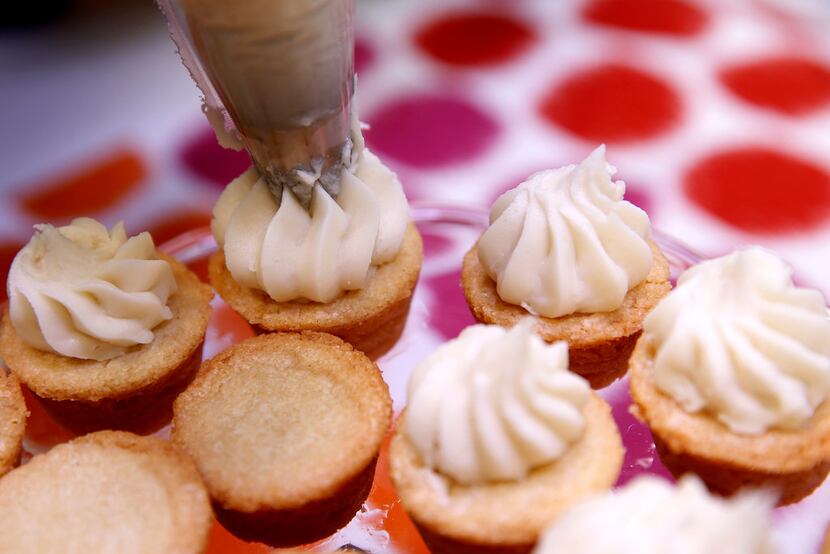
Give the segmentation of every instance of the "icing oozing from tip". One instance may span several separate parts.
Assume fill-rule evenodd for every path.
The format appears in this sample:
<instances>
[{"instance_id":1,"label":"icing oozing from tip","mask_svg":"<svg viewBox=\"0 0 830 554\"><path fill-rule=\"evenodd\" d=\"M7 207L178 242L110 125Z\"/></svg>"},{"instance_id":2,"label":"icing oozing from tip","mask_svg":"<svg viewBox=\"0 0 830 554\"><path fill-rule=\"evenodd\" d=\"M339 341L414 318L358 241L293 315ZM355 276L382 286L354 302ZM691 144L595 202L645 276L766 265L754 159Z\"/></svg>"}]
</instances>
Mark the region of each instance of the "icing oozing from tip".
<instances>
[{"instance_id":1,"label":"icing oozing from tip","mask_svg":"<svg viewBox=\"0 0 830 554\"><path fill-rule=\"evenodd\" d=\"M428 357L416 368L410 381L404 431L427 467L462 484L521 479L533 469L556 460L582 435L585 425L582 409L589 397L590 388L584 379L568 371L568 349L565 341L549 345L534 333L535 321L528 317L509 330L499 326L475 325L467 328L455 339L445 344Z\"/></svg>"},{"instance_id":2,"label":"icing oozing from tip","mask_svg":"<svg viewBox=\"0 0 830 554\"><path fill-rule=\"evenodd\" d=\"M606 162L604 146L600 146L580 164L536 173L523 183L499 197L492 207L489 226L478 243L479 259L488 274L496 283L499 297L506 302L522 306L536 314L553 318L571 314L614 311L620 307L627 292L646 278L652 266L652 253L647 240L651 231L648 217L644 211L623 199L625 183L611 180L616 170Z\"/></svg>"},{"instance_id":3,"label":"icing oozing from tip","mask_svg":"<svg viewBox=\"0 0 830 554\"><path fill-rule=\"evenodd\" d=\"M824 298L819 291L795 286L792 281L791 268L773 253L759 247L750 247L723 257L704 262L686 271L678 281L678 286L654 308L644 322L644 331L655 346L654 370L656 386L679 403L687 412L705 411L737 433L758 435L770 429L793 430L801 428L830 393L830 323Z\"/></svg>"},{"instance_id":4,"label":"icing oozing from tip","mask_svg":"<svg viewBox=\"0 0 830 554\"><path fill-rule=\"evenodd\" d=\"M759 492L745 493L729 499L712 496L696 477L686 476L675 487L657 476L640 476L621 489L577 504L565 511L544 533L532 554L551 554L565 552L572 554L663 554L669 552L687 554L708 554L714 552L728 552L732 554L772 554L776 552L769 531L773 499Z\"/></svg>"},{"instance_id":5,"label":"icing oozing from tip","mask_svg":"<svg viewBox=\"0 0 830 554\"><path fill-rule=\"evenodd\" d=\"M395 174L364 146L356 119L353 126L353 141L351 167L343 172L336 201L317 185L312 191L310 208L307 212L292 193L284 192L279 202L253 167L229 184L214 207L212 229L216 241L223 250L227 267L236 282L244 286L264 291L274 301L309 300L319 302L331 302L344 292L363 288L374 267L392 261L400 249L409 219L408 206L402 187Z\"/></svg>"},{"instance_id":6,"label":"icing oozing from tip","mask_svg":"<svg viewBox=\"0 0 830 554\"><path fill-rule=\"evenodd\" d=\"M173 317L167 304L169 298L178 288L169 262L158 258L152 238L147 232L128 238L122 223L116 224L111 231L93 219L77 218L69 225L56 228L49 224L35 225L35 235L13 260L8 279L9 311L12 324L18 336L33 348L81 359L106 360L123 354L130 347L151 342L154 336L153 329L162 322Z\"/></svg>"}]
</instances>

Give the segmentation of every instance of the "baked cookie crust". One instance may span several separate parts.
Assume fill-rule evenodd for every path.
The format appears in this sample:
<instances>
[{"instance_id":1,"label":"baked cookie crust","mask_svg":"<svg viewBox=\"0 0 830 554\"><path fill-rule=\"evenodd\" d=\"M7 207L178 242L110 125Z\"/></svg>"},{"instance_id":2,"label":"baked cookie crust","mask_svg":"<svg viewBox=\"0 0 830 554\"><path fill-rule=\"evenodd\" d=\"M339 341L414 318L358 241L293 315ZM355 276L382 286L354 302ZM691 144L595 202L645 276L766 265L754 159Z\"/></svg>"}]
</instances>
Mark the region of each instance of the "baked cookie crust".
<instances>
[{"instance_id":1,"label":"baked cookie crust","mask_svg":"<svg viewBox=\"0 0 830 554\"><path fill-rule=\"evenodd\" d=\"M655 355L654 345L645 334L639 341L631 358L630 377L630 388L636 416L650 427L662 462L676 476L689 472L696 473L712 491L724 495L730 495L745 487L767 487L776 489L780 492L779 505L790 504L804 498L823 482L830 468L830 402L822 402L804 429L797 431L770 430L760 435L746 435L735 433L705 412L688 413L673 399L658 389L654 382L653 360Z\"/></svg>"},{"instance_id":2,"label":"baked cookie crust","mask_svg":"<svg viewBox=\"0 0 830 554\"><path fill-rule=\"evenodd\" d=\"M22 554L46 552L63 552L69 554L93 552L112 552L194 554L205 551L212 519L207 492L192 461L169 442L153 437L143 437L124 432L103 431L84 436L55 447L47 453L36 456L25 465L12 471L0 480L0 551Z\"/></svg>"},{"instance_id":3,"label":"baked cookie crust","mask_svg":"<svg viewBox=\"0 0 830 554\"><path fill-rule=\"evenodd\" d=\"M414 224L410 223L406 231L400 251L394 260L376 268L363 289L346 292L333 302L324 304L313 302L274 302L265 292L245 287L235 281L226 266L224 254L220 248L209 259L209 275L211 283L223 299L236 311L261 332L290 331L318 331L338 336L366 354L372 359L376 359L391 348L402 333L423 259L422 240Z\"/></svg>"},{"instance_id":4,"label":"baked cookie crust","mask_svg":"<svg viewBox=\"0 0 830 554\"><path fill-rule=\"evenodd\" d=\"M402 431L406 415L405 410L397 424L398 429L390 445L390 475L401 502L433 552L494 553L526 553L531 551L542 531L567 507L593 494L610 489L620 474L624 453L621 438L607 403L593 392L584 409L586 427L582 436L555 462L533 470L524 480L470 486L458 484L424 466L414 447Z\"/></svg>"},{"instance_id":5,"label":"baked cookie crust","mask_svg":"<svg viewBox=\"0 0 830 554\"><path fill-rule=\"evenodd\" d=\"M649 243L653 254L653 265L646 279L628 292L621 307L613 312L577 313L557 318L538 317L537 333L548 342L564 340L569 343L569 369L587 379L593 388L597 389L608 385L625 374L628 367L628 359L642 331L643 320L653 307L671 290L668 261L657 245L651 239ZM474 316L479 322L511 327L530 313L525 308L505 302L499 297L495 283L487 274L478 257L477 243L464 257L462 272L462 284L467 302Z\"/></svg>"},{"instance_id":6,"label":"baked cookie crust","mask_svg":"<svg viewBox=\"0 0 830 554\"><path fill-rule=\"evenodd\" d=\"M0 368L0 477L15 467L19 461L28 413L18 379L12 374L6 374L4 369Z\"/></svg>"},{"instance_id":7,"label":"baked cookie crust","mask_svg":"<svg viewBox=\"0 0 830 554\"><path fill-rule=\"evenodd\" d=\"M387 387L374 363L343 340L321 332L264 334L236 344L204 364L196 379L174 403L173 440L193 457L210 490L219 520L237 536L278 546L290 546L310 542L329 535L350 521L369 493L379 450L391 420L392 406Z\"/></svg>"},{"instance_id":8,"label":"baked cookie crust","mask_svg":"<svg viewBox=\"0 0 830 554\"><path fill-rule=\"evenodd\" d=\"M155 337L151 343L134 347L123 355L107 361L83 360L35 349L24 342L16 333L6 309L0 324L0 351L7 365L57 419L77 432L118 428L144 432L163 424L159 415L169 418L173 399L193 377L201 359L201 348L211 313L210 303L214 292L183 264L167 256L160 254L172 267L179 290L170 297L169 305L174 317L154 328Z\"/></svg>"}]
</instances>

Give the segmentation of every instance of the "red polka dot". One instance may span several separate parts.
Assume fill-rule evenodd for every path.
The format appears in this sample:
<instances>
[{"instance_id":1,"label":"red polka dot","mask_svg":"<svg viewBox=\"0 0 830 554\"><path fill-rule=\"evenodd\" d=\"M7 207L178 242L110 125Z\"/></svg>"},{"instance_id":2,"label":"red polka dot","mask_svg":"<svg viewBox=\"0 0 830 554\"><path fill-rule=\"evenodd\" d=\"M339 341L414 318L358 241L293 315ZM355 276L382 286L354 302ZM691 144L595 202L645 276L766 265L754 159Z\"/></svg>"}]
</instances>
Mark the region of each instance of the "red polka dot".
<instances>
[{"instance_id":1,"label":"red polka dot","mask_svg":"<svg viewBox=\"0 0 830 554\"><path fill-rule=\"evenodd\" d=\"M498 135L499 129L497 122L470 103L453 97L423 95L401 98L386 105L369 118L370 128L365 134L368 145L380 154L389 156L403 163L420 168L439 167L472 159L484 152Z\"/></svg>"},{"instance_id":2,"label":"red polka dot","mask_svg":"<svg viewBox=\"0 0 830 554\"><path fill-rule=\"evenodd\" d=\"M149 172L141 156L132 150L124 149L107 155L99 161L76 170L62 171L56 180L25 187L20 201L25 211L42 220L53 222L64 221L76 216L96 214L110 208L127 196L141 188Z\"/></svg>"},{"instance_id":3,"label":"red polka dot","mask_svg":"<svg viewBox=\"0 0 830 554\"><path fill-rule=\"evenodd\" d=\"M574 74L551 90L539 105L542 116L578 136L593 142L626 142L652 138L668 130L680 119L681 111L680 100L673 90L662 81L648 74L625 66L610 64L586 70Z\"/></svg>"},{"instance_id":4,"label":"red polka dot","mask_svg":"<svg viewBox=\"0 0 830 554\"><path fill-rule=\"evenodd\" d=\"M456 66L483 66L502 63L512 59L526 49L533 42L534 34L529 27L520 21L489 13L464 12L449 15L428 24L417 31L414 38L416 44L426 53L439 61Z\"/></svg>"},{"instance_id":5,"label":"red polka dot","mask_svg":"<svg viewBox=\"0 0 830 554\"><path fill-rule=\"evenodd\" d=\"M247 169L251 164L250 159L244 150L239 152L221 147L217 141L214 131L208 127L196 134L193 139L186 143L181 152L181 159L185 166L210 183L223 187Z\"/></svg>"},{"instance_id":6,"label":"red polka dot","mask_svg":"<svg viewBox=\"0 0 830 554\"><path fill-rule=\"evenodd\" d=\"M428 277L426 281L427 286L432 290L435 297L434 305L429 312L429 326L437 331L446 339L453 339L466 327L476 323L465 300L461 286L461 275L459 270L454 272Z\"/></svg>"},{"instance_id":7,"label":"red polka dot","mask_svg":"<svg viewBox=\"0 0 830 554\"><path fill-rule=\"evenodd\" d=\"M3 285L0 289L0 302L6 300L7 296L7 290L5 285L11 263L18 252L24 245L17 243L0 243L0 281Z\"/></svg>"},{"instance_id":8,"label":"red polka dot","mask_svg":"<svg viewBox=\"0 0 830 554\"><path fill-rule=\"evenodd\" d=\"M785 114L798 115L830 104L830 69L811 60L783 57L754 62L725 69L720 74L721 82L735 94L750 103Z\"/></svg>"},{"instance_id":9,"label":"red polka dot","mask_svg":"<svg viewBox=\"0 0 830 554\"><path fill-rule=\"evenodd\" d=\"M824 223L830 214L830 176L822 169L808 162L771 150L759 147L737 149L713 155L701 161L686 174L684 185L686 194L701 207L715 217L746 231L758 233L777 233L808 230Z\"/></svg>"},{"instance_id":10,"label":"red polka dot","mask_svg":"<svg viewBox=\"0 0 830 554\"><path fill-rule=\"evenodd\" d=\"M596 0L588 5L583 12L585 19L601 25L630 30L682 36L691 36L700 32L707 24L707 15L695 6L680 0Z\"/></svg>"}]
</instances>

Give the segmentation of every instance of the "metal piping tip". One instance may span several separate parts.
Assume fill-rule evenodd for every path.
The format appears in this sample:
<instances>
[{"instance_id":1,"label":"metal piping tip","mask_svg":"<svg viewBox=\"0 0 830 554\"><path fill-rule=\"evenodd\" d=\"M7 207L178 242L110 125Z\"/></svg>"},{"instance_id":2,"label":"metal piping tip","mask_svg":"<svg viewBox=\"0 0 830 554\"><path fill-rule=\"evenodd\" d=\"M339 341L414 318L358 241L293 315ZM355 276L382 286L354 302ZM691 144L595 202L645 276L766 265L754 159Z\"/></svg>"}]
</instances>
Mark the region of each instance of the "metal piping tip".
<instances>
[{"instance_id":1,"label":"metal piping tip","mask_svg":"<svg viewBox=\"0 0 830 554\"><path fill-rule=\"evenodd\" d=\"M314 186L321 185L334 199L338 195L341 176L351 161L353 140L350 136L352 95L354 86L353 39L353 0L247 0L241 3L222 0L158 0L166 16L183 60L202 91L209 106L227 111L245 148L278 200L287 187L308 210Z\"/></svg>"}]
</instances>

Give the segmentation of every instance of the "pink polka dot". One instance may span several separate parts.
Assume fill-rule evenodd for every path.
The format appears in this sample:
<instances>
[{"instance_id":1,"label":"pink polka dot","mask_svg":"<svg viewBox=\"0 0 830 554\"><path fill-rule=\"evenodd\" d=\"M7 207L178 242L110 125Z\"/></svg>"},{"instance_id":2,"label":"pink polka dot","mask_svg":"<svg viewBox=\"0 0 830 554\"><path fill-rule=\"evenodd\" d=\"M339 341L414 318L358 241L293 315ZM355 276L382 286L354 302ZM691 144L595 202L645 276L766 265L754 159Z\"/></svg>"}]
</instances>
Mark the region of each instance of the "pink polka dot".
<instances>
[{"instance_id":1,"label":"pink polka dot","mask_svg":"<svg viewBox=\"0 0 830 554\"><path fill-rule=\"evenodd\" d=\"M638 475L646 473L661 475L673 481L673 478L660 461L648 426L635 418L629 411L631 399L626 385L623 393L611 401L613 416L622 436L625 449L625 453L622 470L616 485L621 486Z\"/></svg>"},{"instance_id":2,"label":"pink polka dot","mask_svg":"<svg viewBox=\"0 0 830 554\"><path fill-rule=\"evenodd\" d=\"M360 38L355 39L354 54L354 58L355 70L359 77L361 73L367 70L371 66L374 61L376 56L375 51L372 47L369 42Z\"/></svg>"},{"instance_id":3,"label":"pink polka dot","mask_svg":"<svg viewBox=\"0 0 830 554\"><path fill-rule=\"evenodd\" d=\"M691 36L700 32L707 24L707 15L697 7L682 0L596 0L588 4L583 13L586 20L605 26L629 30L681 36Z\"/></svg>"},{"instance_id":4,"label":"pink polka dot","mask_svg":"<svg viewBox=\"0 0 830 554\"><path fill-rule=\"evenodd\" d=\"M200 131L184 145L180 153L181 159L185 166L196 174L205 179L209 183L223 187L247 169L251 164L250 159L245 151L238 152L221 147L217 142L216 136L211 128L207 127Z\"/></svg>"},{"instance_id":5,"label":"pink polka dot","mask_svg":"<svg viewBox=\"0 0 830 554\"><path fill-rule=\"evenodd\" d=\"M824 169L804 160L763 147L746 147L714 154L700 161L687 172L684 181L684 192L700 207L718 219L746 231L763 234L806 231L825 224L830 216L830 176Z\"/></svg>"},{"instance_id":6,"label":"pink polka dot","mask_svg":"<svg viewBox=\"0 0 830 554\"><path fill-rule=\"evenodd\" d=\"M789 115L800 115L830 104L830 68L808 59L780 57L758 61L725 69L720 74L721 81L730 91L744 100L755 105Z\"/></svg>"},{"instance_id":7,"label":"pink polka dot","mask_svg":"<svg viewBox=\"0 0 830 554\"><path fill-rule=\"evenodd\" d=\"M391 157L400 162L419 168L435 168L471 160L480 155L494 142L500 130L497 122L473 104L455 97L431 95L420 95L401 98L388 103L367 119L371 127L365 134L368 145L380 154Z\"/></svg>"},{"instance_id":8,"label":"pink polka dot","mask_svg":"<svg viewBox=\"0 0 830 554\"><path fill-rule=\"evenodd\" d=\"M591 142L603 142L620 143L654 138L670 129L681 117L680 97L665 83L657 77L629 67L613 64L608 64L575 73L554 87L544 98L540 106L541 115L549 121Z\"/></svg>"},{"instance_id":9,"label":"pink polka dot","mask_svg":"<svg viewBox=\"0 0 830 554\"><path fill-rule=\"evenodd\" d=\"M476 323L465 300L461 286L461 275L459 271L428 277L425 284L432 290L435 297L434 304L429 312L429 326L437 330L446 339L454 338L466 327Z\"/></svg>"},{"instance_id":10,"label":"pink polka dot","mask_svg":"<svg viewBox=\"0 0 830 554\"><path fill-rule=\"evenodd\" d=\"M429 23L418 30L413 38L420 49L437 60L455 66L482 66L502 63L513 59L530 45L534 38L534 33L527 25L514 19L491 13L473 12L460 12L445 16Z\"/></svg>"},{"instance_id":11,"label":"pink polka dot","mask_svg":"<svg viewBox=\"0 0 830 554\"><path fill-rule=\"evenodd\" d=\"M419 229L423 242L424 253L425 257L435 256L447 252L453 244L453 241L444 234L431 232L423 229Z\"/></svg>"},{"instance_id":12,"label":"pink polka dot","mask_svg":"<svg viewBox=\"0 0 830 554\"><path fill-rule=\"evenodd\" d=\"M626 200L637 206L651 215L652 215L653 204L650 195L644 190L635 186L632 186L627 183L624 198Z\"/></svg>"}]
</instances>

